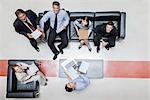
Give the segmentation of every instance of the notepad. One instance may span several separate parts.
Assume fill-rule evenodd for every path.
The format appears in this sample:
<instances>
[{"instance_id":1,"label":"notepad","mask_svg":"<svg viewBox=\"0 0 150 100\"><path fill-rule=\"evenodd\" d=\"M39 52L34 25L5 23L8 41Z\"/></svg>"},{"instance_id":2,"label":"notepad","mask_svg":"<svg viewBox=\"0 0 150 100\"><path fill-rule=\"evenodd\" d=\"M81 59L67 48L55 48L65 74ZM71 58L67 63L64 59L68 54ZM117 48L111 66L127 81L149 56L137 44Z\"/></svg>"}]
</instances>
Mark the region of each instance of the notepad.
<instances>
[{"instance_id":1,"label":"notepad","mask_svg":"<svg viewBox=\"0 0 150 100\"><path fill-rule=\"evenodd\" d=\"M89 67L90 64L88 62L82 61L82 62L79 68L79 71L83 73L87 73L87 71Z\"/></svg>"},{"instance_id":2,"label":"notepad","mask_svg":"<svg viewBox=\"0 0 150 100\"><path fill-rule=\"evenodd\" d=\"M38 39L42 34L42 32L40 32L37 28L35 31L31 33L31 34L34 39Z\"/></svg>"},{"instance_id":3,"label":"notepad","mask_svg":"<svg viewBox=\"0 0 150 100\"><path fill-rule=\"evenodd\" d=\"M34 64L36 63L31 63L33 64L29 65L29 70L27 70L27 73L30 75L35 75L36 72L39 71L38 67Z\"/></svg>"},{"instance_id":4,"label":"notepad","mask_svg":"<svg viewBox=\"0 0 150 100\"><path fill-rule=\"evenodd\" d=\"M83 29L79 29L79 39L88 39L88 30Z\"/></svg>"}]
</instances>

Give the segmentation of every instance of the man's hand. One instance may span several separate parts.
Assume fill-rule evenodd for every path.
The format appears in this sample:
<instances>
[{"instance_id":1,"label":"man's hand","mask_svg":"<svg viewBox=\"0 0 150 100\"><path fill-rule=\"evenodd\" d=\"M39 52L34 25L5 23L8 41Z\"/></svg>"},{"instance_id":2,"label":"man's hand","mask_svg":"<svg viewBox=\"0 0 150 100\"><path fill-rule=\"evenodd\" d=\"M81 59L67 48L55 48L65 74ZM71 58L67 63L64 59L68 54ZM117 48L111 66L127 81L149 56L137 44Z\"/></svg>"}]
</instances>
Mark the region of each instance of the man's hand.
<instances>
[{"instance_id":1,"label":"man's hand","mask_svg":"<svg viewBox=\"0 0 150 100\"><path fill-rule=\"evenodd\" d=\"M27 33L27 35L29 38L33 38L33 36L29 33Z\"/></svg>"},{"instance_id":2,"label":"man's hand","mask_svg":"<svg viewBox=\"0 0 150 100\"><path fill-rule=\"evenodd\" d=\"M41 32L43 32L39 25L37 25L37 29Z\"/></svg>"},{"instance_id":3,"label":"man's hand","mask_svg":"<svg viewBox=\"0 0 150 100\"><path fill-rule=\"evenodd\" d=\"M102 46L105 47L108 43L109 42L102 41Z\"/></svg>"},{"instance_id":4,"label":"man's hand","mask_svg":"<svg viewBox=\"0 0 150 100\"><path fill-rule=\"evenodd\" d=\"M42 39L46 38L45 37L45 33L43 31L41 37L42 35Z\"/></svg>"},{"instance_id":5,"label":"man's hand","mask_svg":"<svg viewBox=\"0 0 150 100\"><path fill-rule=\"evenodd\" d=\"M64 70L65 75L66 73L67 78L69 81L73 81L71 77L68 75L67 70Z\"/></svg>"},{"instance_id":6,"label":"man's hand","mask_svg":"<svg viewBox=\"0 0 150 100\"><path fill-rule=\"evenodd\" d=\"M36 27L38 28L36 29L42 33L40 37L41 37L42 40L44 40L45 36L45 34L41 29L40 27Z\"/></svg>"},{"instance_id":7,"label":"man's hand","mask_svg":"<svg viewBox=\"0 0 150 100\"><path fill-rule=\"evenodd\" d=\"M64 27L64 30L67 30L67 27Z\"/></svg>"}]
</instances>

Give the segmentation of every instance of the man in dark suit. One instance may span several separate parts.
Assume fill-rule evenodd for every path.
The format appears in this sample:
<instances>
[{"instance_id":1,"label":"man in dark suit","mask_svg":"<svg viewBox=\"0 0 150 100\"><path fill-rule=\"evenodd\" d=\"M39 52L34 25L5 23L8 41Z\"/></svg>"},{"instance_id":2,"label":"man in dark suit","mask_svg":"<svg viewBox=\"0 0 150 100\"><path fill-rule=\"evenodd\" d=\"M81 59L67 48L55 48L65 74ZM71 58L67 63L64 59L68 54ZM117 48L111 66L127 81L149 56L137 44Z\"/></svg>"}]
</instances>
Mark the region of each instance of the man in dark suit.
<instances>
[{"instance_id":1,"label":"man in dark suit","mask_svg":"<svg viewBox=\"0 0 150 100\"><path fill-rule=\"evenodd\" d=\"M116 36L118 35L118 31L114 25L115 24L111 21L108 22L101 25L97 25L95 29L94 30L95 34L96 32L96 36L94 38L94 43L97 47L97 54L100 50L100 43L101 41L103 45L108 51L109 49L110 48L115 46Z\"/></svg>"},{"instance_id":2,"label":"man in dark suit","mask_svg":"<svg viewBox=\"0 0 150 100\"><path fill-rule=\"evenodd\" d=\"M17 10L16 10L15 14L17 17L17 18L14 23L15 24L13 24L16 31L17 32L20 34L21 34L28 38L31 44L38 52L40 51L38 46L37 45L37 41L33 38L34 37L30 34L37 29L37 15L31 10L23 11L25 10L19 9ZM42 39L44 39L45 35L46 34L42 33L41 38Z\"/></svg>"}]
</instances>

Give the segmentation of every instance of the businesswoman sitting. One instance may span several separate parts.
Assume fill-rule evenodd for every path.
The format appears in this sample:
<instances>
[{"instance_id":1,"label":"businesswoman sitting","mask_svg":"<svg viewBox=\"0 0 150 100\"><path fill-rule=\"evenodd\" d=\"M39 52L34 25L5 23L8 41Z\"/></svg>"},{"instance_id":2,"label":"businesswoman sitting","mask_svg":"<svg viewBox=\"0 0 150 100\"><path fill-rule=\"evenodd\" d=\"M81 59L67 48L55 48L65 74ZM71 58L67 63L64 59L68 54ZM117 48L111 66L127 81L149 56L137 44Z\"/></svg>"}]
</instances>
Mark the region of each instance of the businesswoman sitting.
<instances>
[{"instance_id":1,"label":"businesswoman sitting","mask_svg":"<svg viewBox=\"0 0 150 100\"><path fill-rule=\"evenodd\" d=\"M35 64L36 63L31 63L33 64L29 65L25 63L19 62L15 64L14 63L13 67L12 67L15 73L17 80L24 84L34 81L38 81L42 86L46 86L47 85L47 81L48 81L45 76L38 68Z\"/></svg>"},{"instance_id":2,"label":"businesswoman sitting","mask_svg":"<svg viewBox=\"0 0 150 100\"><path fill-rule=\"evenodd\" d=\"M92 23L87 16L85 16L80 19L76 19L73 24L74 24L74 26L78 36L79 36L80 44L78 48L80 49L84 44L88 47L89 51L93 50L92 49L89 43L88 38L90 34L92 31L93 26Z\"/></svg>"}]
</instances>

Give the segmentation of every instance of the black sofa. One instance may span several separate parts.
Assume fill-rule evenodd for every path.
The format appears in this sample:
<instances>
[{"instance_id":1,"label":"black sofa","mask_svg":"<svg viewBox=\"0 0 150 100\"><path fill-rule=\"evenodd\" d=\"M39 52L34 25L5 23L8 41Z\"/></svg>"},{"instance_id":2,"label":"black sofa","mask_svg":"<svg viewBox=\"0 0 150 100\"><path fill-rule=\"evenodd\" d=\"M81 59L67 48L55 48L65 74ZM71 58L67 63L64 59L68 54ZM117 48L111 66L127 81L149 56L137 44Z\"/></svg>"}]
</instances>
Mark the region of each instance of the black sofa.
<instances>
[{"instance_id":1,"label":"black sofa","mask_svg":"<svg viewBox=\"0 0 150 100\"><path fill-rule=\"evenodd\" d=\"M12 65L17 63L18 62L23 62L29 64L31 64L35 61L33 60L9 60L8 62L8 66L7 81L7 88L6 97L9 98L35 98L39 96L39 83L38 81L34 81L26 84L23 84L18 81L17 80L16 76L13 70L12 69Z\"/></svg>"},{"instance_id":2,"label":"black sofa","mask_svg":"<svg viewBox=\"0 0 150 100\"><path fill-rule=\"evenodd\" d=\"M75 29L73 24L73 20L74 22L75 20L84 16L88 16L93 23L93 28L94 28L98 25L105 23L109 21L113 21L115 25L119 32L118 37L117 35L117 40L124 39L126 35L125 29L126 27L125 28L126 24L126 14L125 12L115 11L99 12L71 12L67 11L68 14L70 18L70 22L67 30L69 31L67 31L68 39L71 41L78 41L78 37L77 37ZM45 24L45 25L44 29L45 33L49 34L50 33L46 31L49 29L49 22L48 20ZM39 19L40 21L40 17L41 19L43 15L49 11L44 11L43 13L39 13ZM94 33L91 33L89 37L89 40L93 41ZM60 40L59 37L55 40Z\"/></svg>"},{"instance_id":3,"label":"black sofa","mask_svg":"<svg viewBox=\"0 0 150 100\"><path fill-rule=\"evenodd\" d=\"M96 27L98 25L105 23L109 21L113 21L114 24L117 29L118 29L119 33L117 37L119 39L124 39L125 37L125 28L126 22L125 24L126 20L125 21L126 17L126 13L124 12L114 11L110 11L112 12L95 12L94 23L94 27Z\"/></svg>"}]
</instances>

